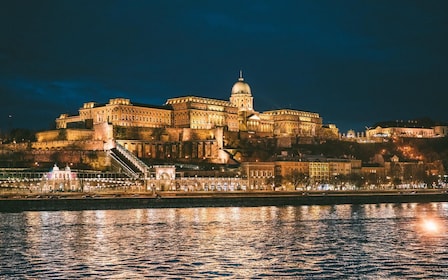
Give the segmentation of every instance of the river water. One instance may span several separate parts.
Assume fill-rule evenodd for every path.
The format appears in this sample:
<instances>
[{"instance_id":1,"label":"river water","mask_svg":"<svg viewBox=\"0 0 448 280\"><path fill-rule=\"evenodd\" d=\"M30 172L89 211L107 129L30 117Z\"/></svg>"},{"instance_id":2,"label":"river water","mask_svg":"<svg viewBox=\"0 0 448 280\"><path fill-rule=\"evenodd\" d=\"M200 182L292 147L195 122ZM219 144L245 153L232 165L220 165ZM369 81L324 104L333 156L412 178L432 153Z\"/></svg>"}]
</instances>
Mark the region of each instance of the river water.
<instances>
[{"instance_id":1,"label":"river water","mask_svg":"<svg viewBox=\"0 0 448 280\"><path fill-rule=\"evenodd\" d=\"M448 279L448 203L408 204L381 204L281 207L247 207L152 209L0 213L0 279L182 279L186 278L253 279L277 278L282 279Z\"/></svg>"}]
</instances>

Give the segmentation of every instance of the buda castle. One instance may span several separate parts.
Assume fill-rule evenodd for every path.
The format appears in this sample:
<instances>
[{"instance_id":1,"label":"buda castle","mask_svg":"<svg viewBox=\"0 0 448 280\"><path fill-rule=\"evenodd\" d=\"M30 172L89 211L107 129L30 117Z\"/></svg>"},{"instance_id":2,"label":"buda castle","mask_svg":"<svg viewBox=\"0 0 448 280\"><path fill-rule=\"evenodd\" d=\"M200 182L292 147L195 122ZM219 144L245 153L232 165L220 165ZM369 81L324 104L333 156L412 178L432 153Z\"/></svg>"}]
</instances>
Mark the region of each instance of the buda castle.
<instances>
[{"instance_id":1,"label":"buda castle","mask_svg":"<svg viewBox=\"0 0 448 280\"><path fill-rule=\"evenodd\" d=\"M337 137L338 131L335 125L322 126L322 119L318 113L288 109L278 109L261 112L254 111L254 98L250 87L240 71L239 77L232 87L229 100L224 100L195 96L187 96L171 98L166 101L164 105L159 106L133 103L129 98L112 98L105 104L86 102L79 110L79 115L61 114L56 120L56 130L37 133L38 142L48 142L57 140L76 141L116 141L139 156L150 156L184 158L188 157L199 158L215 158L220 150L226 145L226 135L232 135L236 137L257 137L283 139L311 138L324 135ZM155 147L159 145L166 146L168 142L170 147L160 148Z\"/></svg>"},{"instance_id":2,"label":"buda castle","mask_svg":"<svg viewBox=\"0 0 448 280\"><path fill-rule=\"evenodd\" d=\"M254 100L249 84L245 82L241 71L238 80L232 87L229 101L195 96L187 96L168 99L163 106L157 106L132 103L130 99L122 98L110 99L108 104L100 104L93 102L84 103L83 107L79 109L79 115L73 117L63 113L56 120L56 129L80 127L84 123L87 127L103 123L108 123L114 126L129 127L167 128L212 129L218 127L224 127L229 131L244 131L267 134L271 136L316 136L318 131L322 126L322 119L318 113L308 112L289 109L281 109L266 111L261 113L254 110L253 104Z\"/></svg>"}]
</instances>

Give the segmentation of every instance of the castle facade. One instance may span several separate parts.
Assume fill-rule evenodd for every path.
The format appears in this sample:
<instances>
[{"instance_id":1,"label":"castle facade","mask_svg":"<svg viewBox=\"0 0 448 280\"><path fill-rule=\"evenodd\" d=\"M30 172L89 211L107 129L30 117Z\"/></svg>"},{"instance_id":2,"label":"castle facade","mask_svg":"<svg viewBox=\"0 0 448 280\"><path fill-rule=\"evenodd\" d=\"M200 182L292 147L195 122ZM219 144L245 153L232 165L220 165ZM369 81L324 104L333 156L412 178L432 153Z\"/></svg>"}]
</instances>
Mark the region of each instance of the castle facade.
<instances>
[{"instance_id":1,"label":"castle facade","mask_svg":"<svg viewBox=\"0 0 448 280\"><path fill-rule=\"evenodd\" d=\"M303 136L314 137L322 127L322 119L318 113L309 112L290 109L282 109L259 112L255 111L253 104L254 99L249 84L245 82L241 72L240 76L232 88L229 100L222 100L196 96L185 96L168 99L164 105L160 106L132 103L130 99L122 98L112 98L105 104L90 102L84 103L83 107L79 109L79 114L74 116L62 113L56 120L56 129L93 128L105 123L118 127L159 128L182 128L206 130L222 127L231 132L240 132L261 133L267 136L299 137Z\"/></svg>"}]
</instances>

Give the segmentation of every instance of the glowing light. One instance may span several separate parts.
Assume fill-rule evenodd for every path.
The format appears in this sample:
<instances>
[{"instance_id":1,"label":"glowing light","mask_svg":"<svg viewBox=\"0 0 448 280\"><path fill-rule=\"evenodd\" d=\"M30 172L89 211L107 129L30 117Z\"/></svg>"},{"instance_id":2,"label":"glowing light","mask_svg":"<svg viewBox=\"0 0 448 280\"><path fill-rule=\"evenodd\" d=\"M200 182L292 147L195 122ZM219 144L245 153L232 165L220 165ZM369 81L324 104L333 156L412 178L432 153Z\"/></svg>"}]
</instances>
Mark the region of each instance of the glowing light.
<instances>
[{"instance_id":1,"label":"glowing light","mask_svg":"<svg viewBox=\"0 0 448 280\"><path fill-rule=\"evenodd\" d=\"M439 227L438 223L434 220L430 219L423 221L422 225L426 231L431 232L438 232L440 227Z\"/></svg>"},{"instance_id":2,"label":"glowing light","mask_svg":"<svg viewBox=\"0 0 448 280\"><path fill-rule=\"evenodd\" d=\"M443 221L434 217L426 217L421 219L418 225L419 227L420 233L421 233L426 236L430 236L442 234L444 231L444 225Z\"/></svg>"}]
</instances>

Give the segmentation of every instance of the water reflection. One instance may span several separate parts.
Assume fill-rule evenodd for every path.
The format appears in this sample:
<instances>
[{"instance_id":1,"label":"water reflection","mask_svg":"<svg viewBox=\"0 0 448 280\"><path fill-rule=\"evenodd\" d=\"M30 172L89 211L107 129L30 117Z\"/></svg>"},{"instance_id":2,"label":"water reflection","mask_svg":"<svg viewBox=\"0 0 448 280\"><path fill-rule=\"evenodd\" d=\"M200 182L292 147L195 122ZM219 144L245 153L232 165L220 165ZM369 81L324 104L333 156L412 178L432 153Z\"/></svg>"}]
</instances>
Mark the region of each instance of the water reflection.
<instances>
[{"instance_id":1,"label":"water reflection","mask_svg":"<svg viewBox=\"0 0 448 280\"><path fill-rule=\"evenodd\" d=\"M361 275L371 279L386 278L423 278L440 277L448 275L446 226L448 218L448 203L416 204L379 204L287 207L151 209L6 213L1 213L0 231L2 235L0 242L1 262L7 264L0 268L0 274L18 278L69 278L76 274L79 278L104 279L143 278L149 276L157 278L181 277L214 278L234 278L241 279L275 277L279 278L294 277L307 279L322 278L357 278Z\"/></svg>"}]
</instances>

